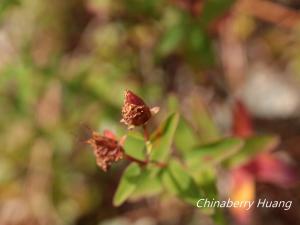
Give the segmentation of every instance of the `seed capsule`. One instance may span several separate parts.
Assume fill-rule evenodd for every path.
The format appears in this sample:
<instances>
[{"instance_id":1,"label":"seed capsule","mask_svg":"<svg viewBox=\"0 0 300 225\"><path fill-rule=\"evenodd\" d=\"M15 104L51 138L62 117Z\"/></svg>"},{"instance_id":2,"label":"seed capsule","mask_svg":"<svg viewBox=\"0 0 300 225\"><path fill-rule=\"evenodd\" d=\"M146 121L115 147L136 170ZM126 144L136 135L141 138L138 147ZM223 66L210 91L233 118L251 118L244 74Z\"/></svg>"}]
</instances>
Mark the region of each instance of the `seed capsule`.
<instances>
[{"instance_id":1,"label":"seed capsule","mask_svg":"<svg viewBox=\"0 0 300 225\"><path fill-rule=\"evenodd\" d=\"M150 109L140 97L136 95L132 92L126 89L124 99L124 104L122 110L122 118L121 122L125 123L128 127L129 129L134 127L135 126L139 126L143 125L148 122L148 121L152 116L152 114L158 113L159 109L160 108L156 107Z\"/></svg>"}]
</instances>

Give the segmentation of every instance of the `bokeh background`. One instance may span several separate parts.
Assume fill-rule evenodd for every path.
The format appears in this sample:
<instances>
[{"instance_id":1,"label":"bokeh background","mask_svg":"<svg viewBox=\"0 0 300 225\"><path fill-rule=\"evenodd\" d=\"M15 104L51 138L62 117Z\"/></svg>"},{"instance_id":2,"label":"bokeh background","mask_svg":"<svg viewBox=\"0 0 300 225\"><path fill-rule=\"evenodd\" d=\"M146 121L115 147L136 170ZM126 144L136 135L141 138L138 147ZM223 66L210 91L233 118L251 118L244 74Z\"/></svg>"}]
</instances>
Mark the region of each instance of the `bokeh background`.
<instances>
[{"instance_id":1,"label":"bokeh background","mask_svg":"<svg viewBox=\"0 0 300 225\"><path fill-rule=\"evenodd\" d=\"M199 132L199 139L207 141L218 132L225 136L231 134L231 128L236 115L232 113L232 107L237 98L243 103L251 116L255 133L267 133L279 135L282 141L275 153L295 167L296 173L300 161L300 2L296 0L144 0L0 0L0 7L0 221L0 225L103 225L212 224L211 220L198 210L175 199L169 200L158 197L127 203L118 208L112 206L112 198L125 165L121 163L105 174L96 165L91 149L82 143L87 127L97 130L108 128L121 135L127 129L119 123L124 89L130 89L141 95L151 105L160 105L161 112L155 121L164 117L175 101L179 102L181 113ZM257 197L293 200L293 207L288 211L277 209L257 209L253 215L251 224L300 224L300 185L284 188L258 181L256 191ZM177 144L184 146L186 141L182 137ZM234 224L233 219L228 215L229 224Z\"/></svg>"}]
</instances>

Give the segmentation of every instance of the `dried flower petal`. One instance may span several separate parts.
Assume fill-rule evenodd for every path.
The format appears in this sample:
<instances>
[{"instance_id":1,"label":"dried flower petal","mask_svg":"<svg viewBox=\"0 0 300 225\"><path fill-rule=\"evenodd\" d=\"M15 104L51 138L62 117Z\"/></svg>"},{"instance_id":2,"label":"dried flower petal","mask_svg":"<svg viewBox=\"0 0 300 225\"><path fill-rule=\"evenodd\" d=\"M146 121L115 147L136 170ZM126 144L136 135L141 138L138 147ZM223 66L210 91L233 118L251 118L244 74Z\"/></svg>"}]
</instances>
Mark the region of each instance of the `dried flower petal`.
<instances>
[{"instance_id":1,"label":"dried flower petal","mask_svg":"<svg viewBox=\"0 0 300 225\"><path fill-rule=\"evenodd\" d=\"M135 126L139 126L145 124L151 118L152 114L150 108L145 104L143 100L132 92L127 90L125 93L124 104L122 110L122 115L123 119L120 121L126 124L130 128Z\"/></svg>"},{"instance_id":2,"label":"dried flower petal","mask_svg":"<svg viewBox=\"0 0 300 225\"><path fill-rule=\"evenodd\" d=\"M152 116L156 114L160 111L160 107L156 106L157 107L154 107L150 109Z\"/></svg>"},{"instance_id":3,"label":"dried flower petal","mask_svg":"<svg viewBox=\"0 0 300 225\"><path fill-rule=\"evenodd\" d=\"M85 141L92 146L96 159L97 165L105 171L107 171L112 164L113 163L122 159L124 155L124 151L122 147L118 142L118 141L111 137L113 133L109 132L110 135L106 135L109 133L107 131L103 136L96 132L93 132L92 136L89 140Z\"/></svg>"}]
</instances>

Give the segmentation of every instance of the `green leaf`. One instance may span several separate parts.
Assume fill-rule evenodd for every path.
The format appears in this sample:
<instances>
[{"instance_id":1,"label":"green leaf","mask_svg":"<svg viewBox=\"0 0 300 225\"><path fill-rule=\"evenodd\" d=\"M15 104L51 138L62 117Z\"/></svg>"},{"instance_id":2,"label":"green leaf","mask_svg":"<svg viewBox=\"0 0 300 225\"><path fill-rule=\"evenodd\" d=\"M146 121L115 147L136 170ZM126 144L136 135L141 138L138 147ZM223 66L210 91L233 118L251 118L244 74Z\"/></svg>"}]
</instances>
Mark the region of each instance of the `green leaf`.
<instances>
[{"instance_id":1,"label":"green leaf","mask_svg":"<svg viewBox=\"0 0 300 225\"><path fill-rule=\"evenodd\" d=\"M167 119L154 133L151 138L152 142L153 140L153 145L151 159L154 160L162 162L166 160L168 158L173 140L174 135L178 124L179 118L179 114L177 113L172 113Z\"/></svg>"},{"instance_id":2,"label":"green leaf","mask_svg":"<svg viewBox=\"0 0 300 225\"><path fill-rule=\"evenodd\" d=\"M123 174L116 192L114 196L113 202L114 206L118 206L125 202L135 190L137 185L138 179L137 179L141 173L141 170L139 166L135 163L131 163L126 169Z\"/></svg>"},{"instance_id":3,"label":"green leaf","mask_svg":"<svg viewBox=\"0 0 300 225\"><path fill-rule=\"evenodd\" d=\"M198 141L198 139L195 133L192 129L182 117L179 122L178 127L176 131L174 141L176 146L178 150L184 154L191 151L192 148L197 145Z\"/></svg>"},{"instance_id":4,"label":"green leaf","mask_svg":"<svg viewBox=\"0 0 300 225\"><path fill-rule=\"evenodd\" d=\"M136 163L132 163L126 169L123 174L117 190L114 197L113 203L115 206L119 206L128 199L134 200L138 199L142 197L149 197L158 194L162 191L162 185L156 170L149 165L148 167L144 168L140 168Z\"/></svg>"},{"instance_id":5,"label":"green leaf","mask_svg":"<svg viewBox=\"0 0 300 225\"><path fill-rule=\"evenodd\" d=\"M127 154L131 156L140 160L145 160L145 142L143 138L133 134L128 134L124 145L124 149Z\"/></svg>"},{"instance_id":6,"label":"green leaf","mask_svg":"<svg viewBox=\"0 0 300 225\"><path fill-rule=\"evenodd\" d=\"M190 169L194 170L201 169L204 167L211 166L221 162L227 159L233 155L238 152L238 150L242 147L243 143L244 142L240 139L236 138L224 138L226 139L219 140L212 143L203 145L198 147L195 147L193 150L186 154L186 161Z\"/></svg>"},{"instance_id":7,"label":"green leaf","mask_svg":"<svg viewBox=\"0 0 300 225\"><path fill-rule=\"evenodd\" d=\"M249 138L245 140L245 143L242 149L236 154L225 162L226 165L230 167L236 167L244 164L251 160L253 157L262 152L269 151L271 150L278 145L280 139L276 136L255 136Z\"/></svg>"},{"instance_id":8,"label":"green leaf","mask_svg":"<svg viewBox=\"0 0 300 225\"><path fill-rule=\"evenodd\" d=\"M191 116L190 122L191 121L193 122L193 126L197 129L199 138L198 138L200 143L208 143L212 141L220 139L220 133L217 126L216 125L211 116L211 114L208 109L207 105L203 99L200 96L196 95L192 95L189 97L188 106L190 110Z\"/></svg>"},{"instance_id":9,"label":"green leaf","mask_svg":"<svg viewBox=\"0 0 300 225\"><path fill-rule=\"evenodd\" d=\"M160 180L153 168L146 168L145 171L144 169L139 177L139 179L138 184L134 192L130 197L130 199L138 199L142 197L148 197L153 196L160 193L162 190L162 185Z\"/></svg>"},{"instance_id":10,"label":"green leaf","mask_svg":"<svg viewBox=\"0 0 300 225\"><path fill-rule=\"evenodd\" d=\"M181 198L188 203L195 205L202 195L201 195L200 191L192 177L187 173L177 161L170 161L168 167L162 171L161 179L162 179L163 184L168 191L173 194Z\"/></svg>"}]
</instances>

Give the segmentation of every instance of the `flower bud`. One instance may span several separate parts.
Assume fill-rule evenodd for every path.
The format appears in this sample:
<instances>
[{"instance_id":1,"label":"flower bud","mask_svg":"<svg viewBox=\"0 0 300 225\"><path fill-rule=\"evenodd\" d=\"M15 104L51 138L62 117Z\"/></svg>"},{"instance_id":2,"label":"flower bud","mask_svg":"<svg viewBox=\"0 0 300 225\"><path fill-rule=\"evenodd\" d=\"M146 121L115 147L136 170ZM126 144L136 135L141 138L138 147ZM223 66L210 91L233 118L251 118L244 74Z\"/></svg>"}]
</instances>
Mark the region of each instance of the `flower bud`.
<instances>
[{"instance_id":1,"label":"flower bud","mask_svg":"<svg viewBox=\"0 0 300 225\"><path fill-rule=\"evenodd\" d=\"M130 128L134 127L135 126L139 126L143 125L148 122L149 119L151 118L152 114L157 113L159 109L158 107L151 109L147 106L143 100L132 92L128 90L125 93L124 104L122 110L122 118L121 122L125 123Z\"/></svg>"},{"instance_id":2,"label":"flower bud","mask_svg":"<svg viewBox=\"0 0 300 225\"><path fill-rule=\"evenodd\" d=\"M116 162L123 158L124 154L124 151L122 147L114 137L111 132L105 132L103 136L98 133L93 131L92 137L88 140L85 142L93 147L94 154L96 158L97 165L104 171L106 172L114 162Z\"/></svg>"}]
</instances>

